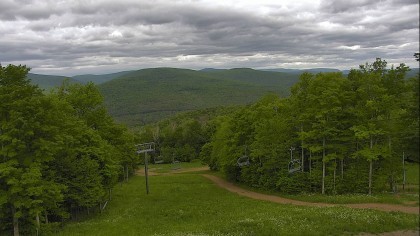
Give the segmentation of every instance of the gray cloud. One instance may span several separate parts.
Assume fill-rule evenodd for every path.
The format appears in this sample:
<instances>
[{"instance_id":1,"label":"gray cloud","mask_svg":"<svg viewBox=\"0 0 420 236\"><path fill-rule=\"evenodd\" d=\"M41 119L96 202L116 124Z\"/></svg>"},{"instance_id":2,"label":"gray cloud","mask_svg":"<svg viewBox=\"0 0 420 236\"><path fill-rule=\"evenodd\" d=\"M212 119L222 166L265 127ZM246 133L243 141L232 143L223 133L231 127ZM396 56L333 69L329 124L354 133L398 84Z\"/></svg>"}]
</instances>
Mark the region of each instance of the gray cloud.
<instances>
[{"instance_id":1,"label":"gray cloud","mask_svg":"<svg viewBox=\"0 0 420 236\"><path fill-rule=\"evenodd\" d=\"M37 1L25 0L26 4L16 1L5 0L0 2L0 60L1 64L14 63L27 64L36 72L58 74L99 73L129 69L164 66L195 68L212 67L246 67L263 68L284 67L297 68L320 67L333 67L346 69L381 56L390 62L403 62L413 66L417 65L411 55L418 50L419 19L418 2L409 0L382 1L378 2L361 0L351 1L323 1L318 4L306 4L296 5L292 2L284 5L274 3L248 6L209 4L204 1L138 1L132 0L110 1Z\"/></svg>"}]
</instances>

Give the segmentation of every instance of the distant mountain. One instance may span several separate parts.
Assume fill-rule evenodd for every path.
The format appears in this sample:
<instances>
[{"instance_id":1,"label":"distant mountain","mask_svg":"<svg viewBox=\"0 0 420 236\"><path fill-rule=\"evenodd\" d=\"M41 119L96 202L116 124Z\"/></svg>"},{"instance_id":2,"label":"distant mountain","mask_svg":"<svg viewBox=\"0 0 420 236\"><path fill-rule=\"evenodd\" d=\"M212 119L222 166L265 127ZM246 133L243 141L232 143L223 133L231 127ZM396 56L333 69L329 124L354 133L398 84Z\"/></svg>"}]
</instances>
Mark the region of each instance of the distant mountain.
<instances>
[{"instance_id":1,"label":"distant mountain","mask_svg":"<svg viewBox=\"0 0 420 236\"><path fill-rule=\"evenodd\" d=\"M329 72L340 72L340 70L331 68L320 68L302 69L288 69L280 68L277 68L273 69L262 69L262 71L266 71L279 72L289 73L300 74L305 72L314 73L314 74L322 72L326 73Z\"/></svg>"},{"instance_id":2,"label":"distant mountain","mask_svg":"<svg viewBox=\"0 0 420 236\"><path fill-rule=\"evenodd\" d=\"M48 75L29 73L28 77L32 82L33 84L37 84L41 89L48 90L60 86L65 79L68 79L72 83L81 83L86 84L84 83L92 82L96 84L100 84L109 81L127 74L133 71L123 71L121 72L113 73L109 74L97 75L92 75L88 74L84 75L79 75L71 77L62 76Z\"/></svg>"},{"instance_id":3,"label":"distant mountain","mask_svg":"<svg viewBox=\"0 0 420 236\"><path fill-rule=\"evenodd\" d=\"M298 74L303 73L303 71L298 69L287 69L281 68L278 68L274 69L261 69L261 71L279 72L288 73L294 73Z\"/></svg>"},{"instance_id":4,"label":"distant mountain","mask_svg":"<svg viewBox=\"0 0 420 236\"><path fill-rule=\"evenodd\" d=\"M232 105L247 104L254 102L266 93L275 93L281 95L287 95L286 92L291 85L298 80L298 76L291 76L287 74L272 72L266 72L249 69L236 69L221 71L215 71L207 72L184 69L166 68L154 68L135 71L118 78L99 85L99 87L105 98L105 103L111 114L119 121L131 125L138 125L159 120L163 118L181 111L185 111Z\"/></svg>"},{"instance_id":5,"label":"distant mountain","mask_svg":"<svg viewBox=\"0 0 420 236\"><path fill-rule=\"evenodd\" d=\"M248 83L257 86L261 86L270 91L274 89L278 92L280 91L284 94L288 94L290 86L297 82L298 78L297 74L286 73L269 71L264 71L256 70L248 68L236 68L232 69L226 70L221 70L205 71L207 74L221 78L235 81L243 83Z\"/></svg>"},{"instance_id":6,"label":"distant mountain","mask_svg":"<svg viewBox=\"0 0 420 236\"><path fill-rule=\"evenodd\" d=\"M72 83L79 83L78 81L68 77L62 76L45 75L29 73L28 74L27 78L30 79L32 84L36 84L37 85L41 88L45 90L49 90L55 87L56 87L60 86L65 79L67 79Z\"/></svg>"},{"instance_id":7,"label":"distant mountain","mask_svg":"<svg viewBox=\"0 0 420 236\"><path fill-rule=\"evenodd\" d=\"M114 79L125 75L132 72L133 71L124 71L115 73L98 75L89 74L73 76L72 78L83 83L92 82L96 84L100 84Z\"/></svg>"},{"instance_id":8,"label":"distant mountain","mask_svg":"<svg viewBox=\"0 0 420 236\"><path fill-rule=\"evenodd\" d=\"M210 72L219 71L223 71L227 69L223 69L209 68L205 68L198 71L205 72Z\"/></svg>"},{"instance_id":9,"label":"distant mountain","mask_svg":"<svg viewBox=\"0 0 420 236\"><path fill-rule=\"evenodd\" d=\"M116 73L100 75L81 75L72 77L32 74L28 74L28 78L35 84L46 90L61 85L64 79L69 79L70 83L86 83L90 81L97 83L105 99L105 104L112 115L119 121L132 126L156 121L182 111L188 111L225 106L238 105L252 103L265 94L274 93L286 97L289 93L289 88L298 81L299 75L305 71L313 73L326 72L337 72L337 69L321 68L306 70L282 69L256 70L248 68L220 69L209 68L198 71L185 69L165 68L153 68L134 71L125 71ZM412 68L407 77L415 77L419 72L419 68ZM346 70L342 74L346 74L350 71Z\"/></svg>"},{"instance_id":10,"label":"distant mountain","mask_svg":"<svg viewBox=\"0 0 420 236\"><path fill-rule=\"evenodd\" d=\"M411 70L407 73L407 77L409 78L418 76L420 71L420 68L410 68Z\"/></svg>"}]
</instances>

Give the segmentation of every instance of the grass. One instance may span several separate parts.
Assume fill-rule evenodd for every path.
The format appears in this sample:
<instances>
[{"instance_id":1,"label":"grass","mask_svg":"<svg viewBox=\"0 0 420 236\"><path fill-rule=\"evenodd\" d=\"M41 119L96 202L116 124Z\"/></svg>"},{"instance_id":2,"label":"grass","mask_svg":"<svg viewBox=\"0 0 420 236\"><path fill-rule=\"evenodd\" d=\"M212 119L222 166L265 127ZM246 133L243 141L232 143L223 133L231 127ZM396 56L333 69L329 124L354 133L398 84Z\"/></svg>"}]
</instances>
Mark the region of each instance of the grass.
<instances>
[{"instance_id":1,"label":"grass","mask_svg":"<svg viewBox=\"0 0 420 236\"><path fill-rule=\"evenodd\" d=\"M309 202L318 202L340 204L365 203L378 203L397 204L413 206L419 206L419 194L399 194L383 193L381 194L375 194L371 195L365 194L353 194L333 195L311 194L287 195L280 195L287 198Z\"/></svg>"},{"instance_id":2,"label":"grass","mask_svg":"<svg viewBox=\"0 0 420 236\"><path fill-rule=\"evenodd\" d=\"M149 167L150 171L152 171L158 173L166 173L170 172L175 168L179 168L179 170L182 170L192 168L205 167L208 165L202 164L201 160L197 159L196 159L189 162L182 162L175 164L150 164ZM143 168L144 167L140 168L143 169Z\"/></svg>"},{"instance_id":3,"label":"grass","mask_svg":"<svg viewBox=\"0 0 420 236\"><path fill-rule=\"evenodd\" d=\"M154 176L150 177L150 194L146 196L144 177L137 176L130 179L128 183L115 187L113 200L109 203L104 213L82 222L69 222L58 235L328 235L357 234L361 232L376 233L399 230L416 229L418 225L419 216L400 213L389 213L371 210L352 209L343 207L332 207L324 208L284 205L250 199L236 195L218 187L214 184L200 175L190 174L179 174L175 175Z\"/></svg>"}]
</instances>

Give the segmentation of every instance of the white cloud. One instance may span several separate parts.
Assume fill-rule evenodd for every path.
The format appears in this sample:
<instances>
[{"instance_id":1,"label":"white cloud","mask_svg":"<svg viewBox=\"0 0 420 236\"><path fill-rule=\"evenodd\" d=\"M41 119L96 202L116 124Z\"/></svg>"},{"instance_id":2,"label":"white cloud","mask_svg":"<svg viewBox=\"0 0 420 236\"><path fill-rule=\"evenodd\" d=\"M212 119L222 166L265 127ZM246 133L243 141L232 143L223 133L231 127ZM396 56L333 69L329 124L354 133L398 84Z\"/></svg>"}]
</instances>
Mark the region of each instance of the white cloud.
<instances>
[{"instance_id":1,"label":"white cloud","mask_svg":"<svg viewBox=\"0 0 420 236\"><path fill-rule=\"evenodd\" d=\"M110 34L108 35L112 38L122 38L123 36L123 35L120 31L116 30L115 30Z\"/></svg>"},{"instance_id":2,"label":"white cloud","mask_svg":"<svg viewBox=\"0 0 420 236\"><path fill-rule=\"evenodd\" d=\"M0 2L0 63L26 64L33 68L33 72L74 74L86 72L96 73L148 67L168 66L194 68L213 67L252 67L257 68L290 67L307 68L312 66L325 67L350 68L379 57L392 61L400 61L412 66L419 66L411 57L418 48L419 21L418 2L390 0L378 2L361 0L353 1L283 1L255 0L233 1L196 0L156 1L134 0L80 1L28 0L24 6L20 7L17 1L5 0Z\"/></svg>"}]
</instances>

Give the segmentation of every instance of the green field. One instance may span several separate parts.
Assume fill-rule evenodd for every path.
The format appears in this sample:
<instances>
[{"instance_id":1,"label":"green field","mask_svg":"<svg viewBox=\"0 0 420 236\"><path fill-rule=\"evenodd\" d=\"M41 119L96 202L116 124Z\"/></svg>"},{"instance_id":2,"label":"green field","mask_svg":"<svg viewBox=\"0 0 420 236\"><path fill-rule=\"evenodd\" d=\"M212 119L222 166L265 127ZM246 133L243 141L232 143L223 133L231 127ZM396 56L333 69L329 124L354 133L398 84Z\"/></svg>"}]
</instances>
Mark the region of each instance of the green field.
<instances>
[{"instance_id":1,"label":"green field","mask_svg":"<svg viewBox=\"0 0 420 236\"><path fill-rule=\"evenodd\" d=\"M370 210L351 209L344 207L333 207L325 208L284 205L250 199L236 195L218 187L210 181L197 174L176 174L178 175L150 176L150 194L146 196L144 177L138 176L131 178L129 182L115 188L113 200L109 203L103 214L97 215L84 221L67 223L62 231L58 232L58 235L328 235L357 234L361 232L377 233L396 230L415 229L418 225L419 216L400 213L389 213Z\"/></svg>"},{"instance_id":2,"label":"green field","mask_svg":"<svg viewBox=\"0 0 420 236\"><path fill-rule=\"evenodd\" d=\"M192 168L206 167L208 165L202 164L202 163L199 159L195 159L190 162L182 162L175 164L150 164L149 167L150 171L152 171L158 173L166 173L170 172L174 170L182 170ZM139 169L141 170L139 171L143 171L143 167Z\"/></svg>"}]
</instances>

